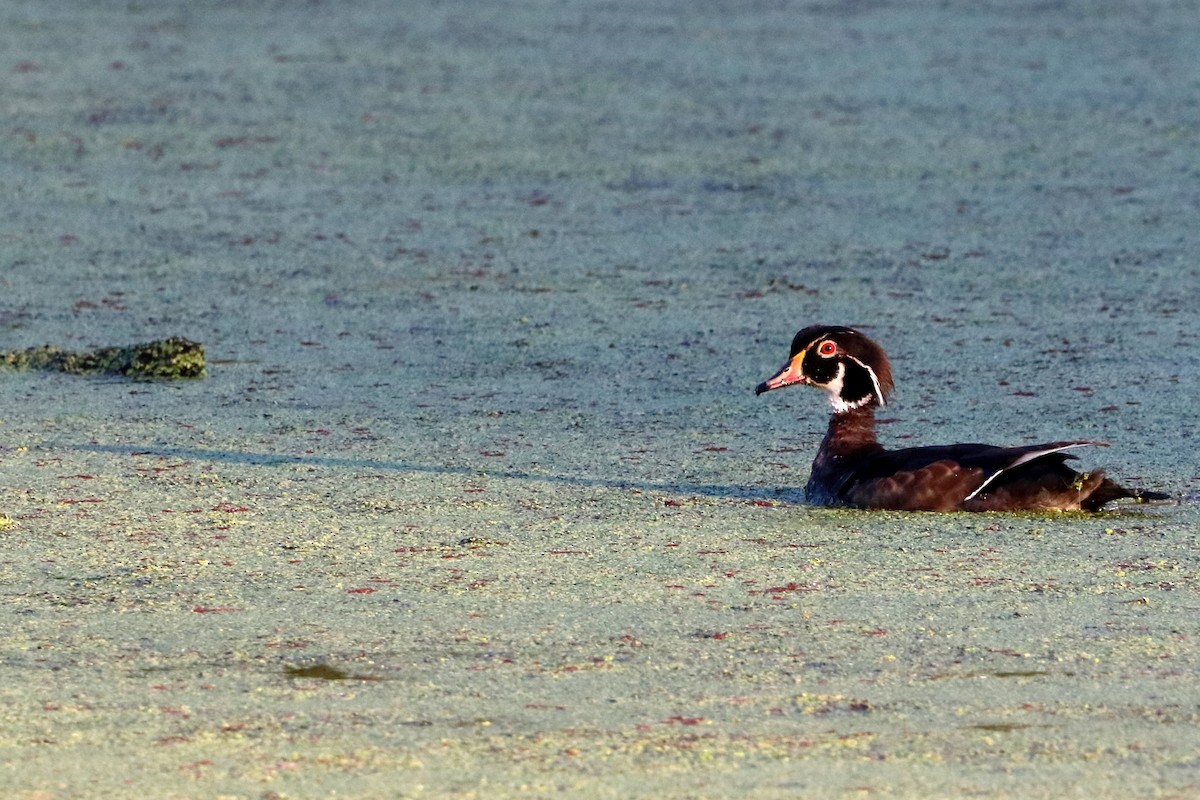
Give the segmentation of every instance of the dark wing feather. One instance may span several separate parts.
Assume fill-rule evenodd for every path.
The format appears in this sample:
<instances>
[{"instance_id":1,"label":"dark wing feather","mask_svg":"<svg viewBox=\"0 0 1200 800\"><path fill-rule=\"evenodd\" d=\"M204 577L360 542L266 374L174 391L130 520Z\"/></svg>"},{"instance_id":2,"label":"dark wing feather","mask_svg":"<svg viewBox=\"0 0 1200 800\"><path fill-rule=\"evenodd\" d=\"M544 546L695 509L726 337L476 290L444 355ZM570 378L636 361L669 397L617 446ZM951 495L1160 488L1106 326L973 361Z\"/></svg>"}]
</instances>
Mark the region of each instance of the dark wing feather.
<instances>
[{"instance_id":1,"label":"dark wing feather","mask_svg":"<svg viewBox=\"0 0 1200 800\"><path fill-rule=\"evenodd\" d=\"M962 499L982 483L985 473L980 468L970 469L948 459L923 464L917 468L903 469L877 477L854 476L840 493L845 502L857 507L907 511L951 511L961 508Z\"/></svg>"},{"instance_id":2,"label":"dark wing feather","mask_svg":"<svg viewBox=\"0 0 1200 800\"><path fill-rule=\"evenodd\" d=\"M963 509L969 504L974 509L1055 508L1079 508L1081 499L1097 486L1075 486L1080 475L1064 465L1065 459L1073 457L1063 451L1082 446L1104 444L1090 441L1068 441L1017 447L1002 447L980 444L967 444L913 448L875 453L859 462L845 475L835 492L845 502L853 506L899 510L945 511Z\"/></svg>"}]
</instances>

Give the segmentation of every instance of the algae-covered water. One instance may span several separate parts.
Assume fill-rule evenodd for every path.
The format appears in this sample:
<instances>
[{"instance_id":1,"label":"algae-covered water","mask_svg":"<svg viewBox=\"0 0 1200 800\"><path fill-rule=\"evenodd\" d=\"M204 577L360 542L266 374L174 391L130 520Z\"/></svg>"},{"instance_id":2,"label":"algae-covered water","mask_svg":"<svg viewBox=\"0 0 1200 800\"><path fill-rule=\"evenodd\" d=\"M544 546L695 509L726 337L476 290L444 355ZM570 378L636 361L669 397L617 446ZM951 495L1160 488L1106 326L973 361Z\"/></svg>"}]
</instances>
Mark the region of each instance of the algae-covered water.
<instances>
[{"instance_id":1,"label":"algae-covered water","mask_svg":"<svg viewBox=\"0 0 1200 800\"><path fill-rule=\"evenodd\" d=\"M360 3L294 6L227 3L0 7L3 204L0 351L51 345L75 352L180 336L205 345L207 379L159 383L43 372L0 373L0 616L0 785L10 797L1184 798L1200 793L1200 558L1195 445L1200 289L1195 169L1200 149L1194 4L673 3ZM1179 499L1097 515L898 515L808 508L799 494L826 421L824 397L798 388L755 399L751 388L781 364L795 329L816 322L860 325L890 351L898 388L879 433L886 444L1104 439L1111 447L1080 452L1084 466Z\"/></svg>"}]
</instances>

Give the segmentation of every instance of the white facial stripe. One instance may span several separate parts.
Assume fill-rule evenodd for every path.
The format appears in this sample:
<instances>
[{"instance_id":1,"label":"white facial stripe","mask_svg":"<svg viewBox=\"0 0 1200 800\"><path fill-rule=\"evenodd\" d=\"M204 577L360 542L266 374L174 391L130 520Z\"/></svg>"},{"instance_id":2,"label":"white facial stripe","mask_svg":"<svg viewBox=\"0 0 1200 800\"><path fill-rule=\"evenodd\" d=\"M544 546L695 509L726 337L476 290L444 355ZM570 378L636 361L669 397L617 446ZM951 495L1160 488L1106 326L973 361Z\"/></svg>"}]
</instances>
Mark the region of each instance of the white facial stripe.
<instances>
[{"instance_id":1,"label":"white facial stripe","mask_svg":"<svg viewBox=\"0 0 1200 800\"><path fill-rule=\"evenodd\" d=\"M831 395L831 404L835 413L840 413L864 407L870 403L871 397L865 397L856 402L848 402L838 397Z\"/></svg>"},{"instance_id":2,"label":"white facial stripe","mask_svg":"<svg viewBox=\"0 0 1200 800\"><path fill-rule=\"evenodd\" d=\"M844 381L846 367L844 363L839 363L837 372L834 378L821 386L829 395L831 404L835 413L841 413L863 407L870 403L871 397L865 397L855 402L848 402L841 397Z\"/></svg>"},{"instance_id":3,"label":"white facial stripe","mask_svg":"<svg viewBox=\"0 0 1200 800\"><path fill-rule=\"evenodd\" d=\"M867 396L852 402L842 398L846 368L845 362L838 362L836 375L829 381L818 386L829 393L830 401L835 413L840 413L864 407L871 403L873 397ZM846 358L851 360L866 371L871 379L875 397L878 401L880 406L884 406L886 402L877 376L874 370L860 360L848 354L844 354Z\"/></svg>"},{"instance_id":4,"label":"white facial stripe","mask_svg":"<svg viewBox=\"0 0 1200 800\"><path fill-rule=\"evenodd\" d=\"M879 402L880 406L886 406L886 401L877 376L874 370L860 360L848 354L845 356L852 360L866 371L870 376L876 396ZM861 407L865 402L852 406L853 407Z\"/></svg>"},{"instance_id":5,"label":"white facial stripe","mask_svg":"<svg viewBox=\"0 0 1200 800\"><path fill-rule=\"evenodd\" d=\"M839 403L844 403L841 398L845 371L845 365L839 362L837 368L837 372L831 380L820 386L830 394L831 401L836 409Z\"/></svg>"}]
</instances>

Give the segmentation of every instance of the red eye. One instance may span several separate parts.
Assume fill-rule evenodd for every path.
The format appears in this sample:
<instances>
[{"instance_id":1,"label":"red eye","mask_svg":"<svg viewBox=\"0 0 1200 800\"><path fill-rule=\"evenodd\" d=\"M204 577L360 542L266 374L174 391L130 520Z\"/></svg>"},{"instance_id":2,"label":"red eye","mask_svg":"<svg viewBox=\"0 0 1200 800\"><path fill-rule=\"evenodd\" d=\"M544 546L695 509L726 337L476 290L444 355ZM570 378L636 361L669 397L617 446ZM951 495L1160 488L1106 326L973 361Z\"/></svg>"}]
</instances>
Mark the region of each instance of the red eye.
<instances>
[{"instance_id":1,"label":"red eye","mask_svg":"<svg viewBox=\"0 0 1200 800\"><path fill-rule=\"evenodd\" d=\"M837 350L836 344L833 341L828 340L821 342L817 349L818 354L823 357L831 357L836 354Z\"/></svg>"}]
</instances>

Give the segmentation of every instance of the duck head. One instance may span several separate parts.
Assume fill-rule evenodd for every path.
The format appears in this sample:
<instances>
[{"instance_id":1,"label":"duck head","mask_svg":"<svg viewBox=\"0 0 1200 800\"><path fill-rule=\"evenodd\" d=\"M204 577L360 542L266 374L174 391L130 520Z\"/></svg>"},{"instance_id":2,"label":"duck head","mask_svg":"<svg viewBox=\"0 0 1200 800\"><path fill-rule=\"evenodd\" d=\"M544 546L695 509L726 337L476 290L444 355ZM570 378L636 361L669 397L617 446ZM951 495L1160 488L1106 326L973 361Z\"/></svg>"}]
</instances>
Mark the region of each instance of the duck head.
<instances>
[{"instance_id":1,"label":"duck head","mask_svg":"<svg viewBox=\"0 0 1200 800\"><path fill-rule=\"evenodd\" d=\"M794 336L788 361L779 372L756 387L756 394L796 384L810 385L827 391L835 414L862 408L883 406L893 387L890 365L882 348L863 334L847 327L818 325L803 328Z\"/></svg>"}]
</instances>

